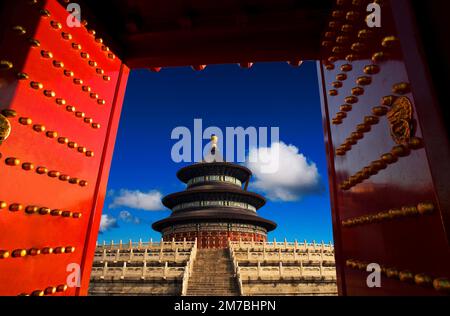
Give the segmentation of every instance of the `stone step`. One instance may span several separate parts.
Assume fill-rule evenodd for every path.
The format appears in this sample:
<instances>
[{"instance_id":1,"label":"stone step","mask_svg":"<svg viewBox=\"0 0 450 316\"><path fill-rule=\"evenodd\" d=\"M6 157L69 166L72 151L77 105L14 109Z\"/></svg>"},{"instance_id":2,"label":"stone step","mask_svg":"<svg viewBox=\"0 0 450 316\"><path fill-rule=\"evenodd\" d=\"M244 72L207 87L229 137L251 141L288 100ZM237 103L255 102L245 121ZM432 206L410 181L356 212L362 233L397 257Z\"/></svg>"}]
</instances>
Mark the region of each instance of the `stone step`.
<instances>
[{"instance_id":1,"label":"stone step","mask_svg":"<svg viewBox=\"0 0 450 316\"><path fill-rule=\"evenodd\" d=\"M203 266L205 267L199 266L195 267L195 265L193 269L195 271L222 271L231 270L234 269L230 266L218 267L211 267Z\"/></svg>"},{"instance_id":2,"label":"stone step","mask_svg":"<svg viewBox=\"0 0 450 316\"><path fill-rule=\"evenodd\" d=\"M233 284L225 284L221 285L209 284L189 284L188 282L189 288L190 289L233 289L237 288L237 286Z\"/></svg>"},{"instance_id":3,"label":"stone step","mask_svg":"<svg viewBox=\"0 0 450 316\"><path fill-rule=\"evenodd\" d=\"M233 266L230 264L224 263L206 262L195 262L194 266L199 267L203 267L201 266L208 267L224 267Z\"/></svg>"},{"instance_id":4,"label":"stone step","mask_svg":"<svg viewBox=\"0 0 450 316\"><path fill-rule=\"evenodd\" d=\"M227 269L219 270L199 269L195 269L191 272L194 273L196 273L206 275L206 273L217 274L225 273L232 274L234 271L234 269Z\"/></svg>"},{"instance_id":5,"label":"stone step","mask_svg":"<svg viewBox=\"0 0 450 316\"><path fill-rule=\"evenodd\" d=\"M189 281L190 284L201 283L215 283L219 284L226 283L235 283L235 279L234 278L230 278L214 279L208 278L204 277L206 278L200 278L194 279L190 278Z\"/></svg>"},{"instance_id":6,"label":"stone step","mask_svg":"<svg viewBox=\"0 0 450 316\"><path fill-rule=\"evenodd\" d=\"M199 267L224 267L233 266L230 264L223 263L207 262L195 262L194 266Z\"/></svg>"},{"instance_id":7,"label":"stone step","mask_svg":"<svg viewBox=\"0 0 450 316\"><path fill-rule=\"evenodd\" d=\"M189 287L199 286L208 287L221 287L228 286L226 287L235 286L237 285L235 283L230 281L231 282L193 282L189 281L188 284Z\"/></svg>"},{"instance_id":8,"label":"stone step","mask_svg":"<svg viewBox=\"0 0 450 316\"><path fill-rule=\"evenodd\" d=\"M220 288L215 288L197 287L192 287L194 288L189 288L188 291L200 291L204 293L208 293L212 291L223 291L233 293L237 291L237 288L226 287Z\"/></svg>"},{"instance_id":9,"label":"stone step","mask_svg":"<svg viewBox=\"0 0 450 316\"><path fill-rule=\"evenodd\" d=\"M195 262L194 265L194 267L209 267L213 268L224 267L232 266L233 265L224 263L206 262Z\"/></svg>"},{"instance_id":10,"label":"stone step","mask_svg":"<svg viewBox=\"0 0 450 316\"><path fill-rule=\"evenodd\" d=\"M198 284L215 286L216 285L232 285L236 284L235 280L189 280L188 283L190 285Z\"/></svg>"},{"instance_id":11,"label":"stone step","mask_svg":"<svg viewBox=\"0 0 450 316\"><path fill-rule=\"evenodd\" d=\"M191 275L190 280L201 280L220 281L235 280L234 275L219 275L221 274L215 275L209 275L199 274L197 275Z\"/></svg>"},{"instance_id":12,"label":"stone step","mask_svg":"<svg viewBox=\"0 0 450 316\"><path fill-rule=\"evenodd\" d=\"M218 268L204 268L196 267L198 268L194 268L193 271L194 272L204 273L205 271L210 272L224 272L233 271L234 269L230 267L226 268L216 269Z\"/></svg>"},{"instance_id":13,"label":"stone step","mask_svg":"<svg viewBox=\"0 0 450 316\"><path fill-rule=\"evenodd\" d=\"M196 265L197 264L201 263L200 264L206 263L213 264L223 264L221 265L229 264L229 262L220 262L220 261L218 262L214 260L195 260Z\"/></svg>"},{"instance_id":14,"label":"stone step","mask_svg":"<svg viewBox=\"0 0 450 316\"><path fill-rule=\"evenodd\" d=\"M216 277L223 277L221 278L230 277L234 277L234 270L230 270L231 271L193 271L191 274L191 278L200 277L211 277L209 278Z\"/></svg>"},{"instance_id":15,"label":"stone step","mask_svg":"<svg viewBox=\"0 0 450 316\"><path fill-rule=\"evenodd\" d=\"M228 290L229 291L223 290L224 291L218 290L214 291L208 290L210 291L200 290L188 290L187 292L188 296L190 294L200 294L204 295L211 294L219 294L217 293L226 294L238 294L237 292Z\"/></svg>"},{"instance_id":16,"label":"stone step","mask_svg":"<svg viewBox=\"0 0 450 316\"><path fill-rule=\"evenodd\" d=\"M217 291L221 291L233 293L236 292L237 289L235 288L214 288L216 289L208 288L199 287L197 288L190 288L189 291L196 291L206 293Z\"/></svg>"},{"instance_id":17,"label":"stone step","mask_svg":"<svg viewBox=\"0 0 450 316\"><path fill-rule=\"evenodd\" d=\"M187 295L190 296L238 296L238 294L228 293L223 292L211 293L204 293L192 292L188 292Z\"/></svg>"},{"instance_id":18,"label":"stone step","mask_svg":"<svg viewBox=\"0 0 450 316\"><path fill-rule=\"evenodd\" d=\"M196 258L195 261L195 262L199 263L197 262L204 262L218 264L226 264L230 262L226 260L219 260L215 259L209 260L200 258Z\"/></svg>"},{"instance_id":19,"label":"stone step","mask_svg":"<svg viewBox=\"0 0 450 316\"><path fill-rule=\"evenodd\" d=\"M229 283L225 284L221 284L203 283L188 283L189 288L234 288L238 287L234 284Z\"/></svg>"},{"instance_id":20,"label":"stone step","mask_svg":"<svg viewBox=\"0 0 450 316\"><path fill-rule=\"evenodd\" d=\"M217 278L204 277L200 278L189 278L189 283L193 283L192 284L200 282L203 283L219 283L217 284L226 283L232 283L236 281L237 280L233 277L221 278Z\"/></svg>"},{"instance_id":21,"label":"stone step","mask_svg":"<svg viewBox=\"0 0 450 316\"><path fill-rule=\"evenodd\" d=\"M208 294L206 293L220 292L233 294L238 292L237 291L236 289L209 289L197 288L199 289L192 288L194 289L190 289L186 292L194 293L192 292L199 293L203 293Z\"/></svg>"},{"instance_id":22,"label":"stone step","mask_svg":"<svg viewBox=\"0 0 450 316\"><path fill-rule=\"evenodd\" d=\"M208 282L200 283L194 283L188 282L189 288L194 287L213 288L219 288L228 287L226 288L233 287L237 287L237 285L236 284L231 282L223 283L219 283L217 284Z\"/></svg>"},{"instance_id":23,"label":"stone step","mask_svg":"<svg viewBox=\"0 0 450 316\"><path fill-rule=\"evenodd\" d=\"M197 255L196 257L197 259L206 260L213 260L222 261L227 259L226 255L206 255L208 256Z\"/></svg>"},{"instance_id":24,"label":"stone step","mask_svg":"<svg viewBox=\"0 0 450 316\"><path fill-rule=\"evenodd\" d=\"M195 261L198 262L207 262L211 263L224 264L228 263L230 261L224 260L220 260L217 258L212 259L196 258Z\"/></svg>"},{"instance_id":25,"label":"stone step","mask_svg":"<svg viewBox=\"0 0 450 316\"><path fill-rule=\"evenodd\" d=\"M213 265L213 263L209 264L204 264L194 265L194 270L223 270L230 269L234 266L230 265Z\"/></svg>"},{"instance_id":26,"label":"stone step","mask_svg":"<svg viewBox=\"0 0 450 316\"><path fill-rule=\"evenodd\" d=\"M234 269L230 266L225 266L209 267L205 265L202 268L201 264L200 266L194 266L193 270L196 271L220 271Z\"/></svg>"},{"instance_id":27,"label":"stone step","mask_svg":"<svg viewBox=\"0 0 450 316\"><path fill-rule=\"evenodd\" d=\"M200 282L203 283L226 283L235 282L235 279L233 278L216 278L218 279L205 277L203 278L191 278L189 279L189 283L193 283L192 284Z\"/></svg>"},{"instance_id":28,"label":"stone step","mask_svg":"<svg viewBox=\"0 0 450 316\"><path fill-rule=\"evenodd\" d=\"M185 295L190 296L202 296L200 297L208 296L212 296L227 297L231 297L238 296L238 294L222 293L211 293L207 294L197 293L188 293Z\"/></svg>"},{"instance_id":29,"label":"stone step","mask_svg":"<svg viewBox=\"0 0 450 316\"><path fill-rule=\"evenodd\" d=\"M192 277L188 280L191 281L196 281L215 282L230 282L235 281L235 278L231 276L218 276L216 277L206 276L202 275L204 276L200 276Z\"/></svg>"},{"instance_id":30,"label":"stone step","mask_svg":"<svg viewBox=\"0 0 450 316\"><path fill-rule=\"evenodd\" d=\"M207 257L209 258L214 257L218 257L223 258L226 254L227 256L228 252L213 252L207 251L209 252L200 251L202 252L198 252L197 255L199 257Z\"/></svg>"},{"instance_id":31,"label":"stone step","mask_svg":"<svg viewBox=\"0 0 450 316\"><path fill-rule=\"evenodd\" d=\"M193 269L192 273L200 274L205 275L207 275L207 273L220 275L221 274L226 274L233 275L234 273L234 269L213 270L205 269Z\"/></svg>"},{"instance_id":32,"label":"stone step","mask_svg":"<svg viewBox=\"0 0 450 316\"><path fill-rule=\"evenodd\" d=\"M229 295L236 295L240 294L236 291L199 291L193 291L192 290L185 292L189 295L195 294L198 295L220 295L224 294Z\"/></svg>"}]
</instances>

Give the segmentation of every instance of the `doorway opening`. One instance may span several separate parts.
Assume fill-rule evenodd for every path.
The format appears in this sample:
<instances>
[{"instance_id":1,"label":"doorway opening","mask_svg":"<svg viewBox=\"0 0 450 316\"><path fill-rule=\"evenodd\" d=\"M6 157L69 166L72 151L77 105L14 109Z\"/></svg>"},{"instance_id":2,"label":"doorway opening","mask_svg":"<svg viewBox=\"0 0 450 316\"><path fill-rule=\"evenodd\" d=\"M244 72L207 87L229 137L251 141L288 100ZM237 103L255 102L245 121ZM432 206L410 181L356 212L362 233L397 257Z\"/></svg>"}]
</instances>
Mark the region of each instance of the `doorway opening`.
<instances>
[{"instance_id":1,"label":"doorway opening","mask_svg":"<svg viewBox=\"0 0 450 316\"><path fill-rule=\"evenodd\" d=\"M131 72L119 127L99 236L99 244L114 245L127 249L127 244L151 248L154 243L161 243L161 232L167 244L193 242L198 252L195 256L193 270L196 275L214 275L217 271L211 268L213 257L229 263L220 274L227 274L227 269L234 271L238 286L237 294L254 295L268 294L287 295L312 294L315 286L320 289L316 294L337 295L327 170L316 62L306 62L296 67L285 63L257 63L250 68L233 65L214 65L200 71L188 67L163 69L153 72L146 70L135 70ZM205 295L216 292L203 281L201 288L194 285L201 281L191 277L192 285L182 289L188 294ZM252 160L252 156L261 156L265 151L276 153L274 169L264 173L268 161ZM94 260L91 294L102 294L95 277L97 269L105 268ZM253 174L248 184L239 180L239 166L248 168ZM218 147L213 160L207 161L211 144L210 139L213 134L218 140ZM265 198L265 206L252 205L253 192ZM305 273L317 281L306 282L302 279ZM280 276L280 280L267 283L261 280ZM180 220L178 214L183 212L189 215ZM247 214L254 212L256 216L249 221ZM172 269L178 264L176 260L167 266ZM216 188L229 190L219 195ZM281 281L283 277L293 278L291 282ZM234 293L232 284L226 293ZM221 282L212 277L210 282ZM219 252L209 252L215 247ZM243 194L238 199L234 194ZM171 226L166 221L175 222Z\"/></svg>"},{"instance_id":2,"label":"doorway opening","mask_svg":"<svg viewBox=\"0 0 450 316\"><path fill-rule=\"evenodd\" d=\"M184 155L185 161L175 162L172 156L173 147L182 138L172 133L177 127L185 127L192 131L191 136L199 132L195 128L202 128L201 133L212 127L219 127L227 138L226 128L260 129L266 127L269 131L267 147L271 145L270 128L279 128L279 146L281 157L279 170L272 175L255 174L248 187L266 196L268 202L259 212L278 223L278 228L269 235L269 240L304 240L329 243L332 239L330 207L325 149L321 119L320 101L315 62L305 62L299 67L293 67L285 63L258 63L248 70L235 65L224 65L208 66L205 70L198 72L186 67L162 69L158 74L144 70L136 70L131 73L123 108L112 165L104 214L111 220L99 237L100 241L147 238L160 239L160 234L151 230L149 224L168 215L168 211L157 201L164 195L184 188L174 175L180 168L194 162L194 141L191 142L191 156ZM249 133L244 144L238 144L236 135L233 146L244 145L246 162L237 162L247 166L250 150ZM209 139L203 139L202 149L207 146ZM125 229L114 228L114 222ZM232 162L239 160L236 153ZM227 149L223 144L224 157Z\"/></svg>"}]
</instances>

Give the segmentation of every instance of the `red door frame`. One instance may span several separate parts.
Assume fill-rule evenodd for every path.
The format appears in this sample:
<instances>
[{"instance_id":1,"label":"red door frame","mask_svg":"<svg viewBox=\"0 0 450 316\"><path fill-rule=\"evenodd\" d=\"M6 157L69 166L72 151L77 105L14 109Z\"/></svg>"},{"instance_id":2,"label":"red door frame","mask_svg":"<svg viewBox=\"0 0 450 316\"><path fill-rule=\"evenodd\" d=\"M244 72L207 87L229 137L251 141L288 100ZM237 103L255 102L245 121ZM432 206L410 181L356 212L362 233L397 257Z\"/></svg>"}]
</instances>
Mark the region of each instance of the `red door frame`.
<instances>
[{"instance_id":1,"label":"red door frame","mask_svg":"<svg viewBox=\"0 0 450 316\"><path fill-rule=\"evenodd\" d=\"M449 208L450 194L450 170L447 165L450 160L450 146L441 109L438 102L427 65L415 22L414 12L409 1L405 0L390 1L389 12L393 17L395 31L400 43L401 52L414 99L414 107L424 142L424 150L426 154L426 164L431 174L432 191L437 212L436 216L440 221L440 231L427 231L427 227L423 227L422 233L440 236L442 232L448 238L439 241L439 247L433 244L429 245L431 251L444 262L449 262L450 220ZM329 86L330 82L326 82L325 66L330 63L327 59L330 55L323 55L324 61L317 63L326 150L328 161L328 171L330 187L330 199L332 207L332 218L339 294L344 296L355 295L359 288L365 287L363 276L365 272L364 262L360 262L364 272L357 273L348 268L348 245L344 244L343 236L349 236L349 232L343 233L342 213L348 213L349 205L342 202L342 195L339 185L336 181L339 177L336 173L335 149L340 145L333 142L333 138L340 135L333 135L331 119L334 116L329 113L330 105ZM396 277L382 280L392 289L396 287L405 293L412 295L432 295L445 294L445 291L436 291L440 286L435 284L435 289L429 284L429 291L419 285L408 287ZM438 271L436 277L447 278L447 282L450 275L450 269L442 269L442 263L438 269L437 262L428 262L427 271L415 271L419 272L427 272L433 276L435 266ZM396 263L400 269L413 266L412 262L405 260ZM390 295L389 290L373 291L374 295ZM371 104L358 104L355 106L375 106L380 102L376 100ZM380 223L380 228L379 232L380 236L387 235ZM366 295L371 295L367 288L362 292ZM355 245L351 245L352 251L355 256ZM388 258L378 257L377 260L383 261ZM382 246L389 249L389 242ZM361 215L369 215L362 210ZM386 95L393 92L385 90ZM407 183L412 187L415 183ZM343 60L338 57L338 63ZM353 80L353 74L348 76ZM367 255L366 250L361 252ZM388 256L391 261L392 256ZM388 239L393 237L389 235Z\"/></svg>"},{"instance_id":2,"label":"red door frame","mask_svg":"<svg viewBox=\"0 0 450 316\"><path fill-rule=\"evenodd\" d=\"M94 205L91 213L89 227L91 227L86 236L85 245L88 245L84 249L81 270L81 285L77 292L78 295L87 295L88 293L92 264L95 252L100 225L101 217L106 193L112 158L121 115L121 111L127 85L130 69L122 63L111 112L112 114L109 121L107 134L105 142L101 165L99 172L99 179L97 183L94 199Z\"/></svg>"}]
</instances>

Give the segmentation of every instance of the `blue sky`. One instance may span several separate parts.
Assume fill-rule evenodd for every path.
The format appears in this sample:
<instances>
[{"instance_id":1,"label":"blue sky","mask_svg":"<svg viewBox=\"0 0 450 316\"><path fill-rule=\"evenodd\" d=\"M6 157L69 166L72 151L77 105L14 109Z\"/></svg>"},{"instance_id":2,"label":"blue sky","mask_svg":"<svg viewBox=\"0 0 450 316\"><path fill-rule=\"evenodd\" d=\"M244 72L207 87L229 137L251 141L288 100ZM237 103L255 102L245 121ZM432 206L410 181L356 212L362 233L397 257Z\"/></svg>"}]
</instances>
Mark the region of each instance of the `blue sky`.
<instances>
[{"instance_id":1,"label":"blue sky","mask_svg":"<svg viewBox=\"0 0 450 316\"><path fill-rule=\"evenodd\" d=\"M187 163L175 163L171 158L172 146L178 141L170 139L172 130L180 125L193 129L195 119L203 119L203 127L216 126L224 130L228 127L280 127L280 137L285 153L284 175L267 179L255 177L248 188L269 197L268 203L258 212L262 216L277 222L278 228L269 234L270 239L332 241L332 235L326 161L315 62L305 62L300 68L294 68L285 63L257 63L250 69L242 69L236 65L222 65L208 66L203 72L197 72L188 67L163 69L160 73L153 73L147 70L136 70L131 73L123 107L108 186L108 192L103 211L104 221L98 238L100 242L114 240L160 239L160 234L151 229L151 223L171 214L168 210L157 211L160 197L173 192L183 190L184 186L176 177L176 172ZM311 178L302 185L296 184Z\"/></svg>"}]
</instances>

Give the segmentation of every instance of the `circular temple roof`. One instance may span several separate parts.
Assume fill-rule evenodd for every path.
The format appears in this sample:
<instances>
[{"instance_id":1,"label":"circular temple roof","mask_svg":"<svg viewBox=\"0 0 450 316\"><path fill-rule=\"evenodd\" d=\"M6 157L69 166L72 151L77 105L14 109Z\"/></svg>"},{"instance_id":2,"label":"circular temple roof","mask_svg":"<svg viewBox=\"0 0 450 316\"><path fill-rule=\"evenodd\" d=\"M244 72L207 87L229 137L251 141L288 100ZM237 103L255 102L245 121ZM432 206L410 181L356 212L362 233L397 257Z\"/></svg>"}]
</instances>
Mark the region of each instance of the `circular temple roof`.
<instances>
[{"instance_id":1,"label":"circular temple roof","mask_svg":"<svg viewBox=\"0 0 450 316\"><path fill-rule=\"evenodd\" d=\"M246 182L248 180L252 173L249 169L243 166L226 162L213 162L209 163L203 162L190 165L181 169L177 172L177 177L186 184L190 179L197 177L211 175L225 175L237 178L242 182Z\"/></svg>"},{"instance_id":2,"label":"circular temple roof","mask_svg":"<svg viewBox=\"0 0 450 316\"><path fill-rule=\"evenodd\" d=\"M202 201L226 200L251 204L257 209L258 209L265 205L266 201L264 197L258 194L240 189L213 187L207 188L200 188L193 190L188 190L175 193L165 196L162 200L163 205L170 209L179 204L184 203L198 201L204 200Z\"/></svg>"}]
</instances>

